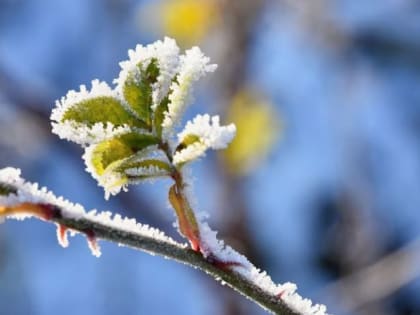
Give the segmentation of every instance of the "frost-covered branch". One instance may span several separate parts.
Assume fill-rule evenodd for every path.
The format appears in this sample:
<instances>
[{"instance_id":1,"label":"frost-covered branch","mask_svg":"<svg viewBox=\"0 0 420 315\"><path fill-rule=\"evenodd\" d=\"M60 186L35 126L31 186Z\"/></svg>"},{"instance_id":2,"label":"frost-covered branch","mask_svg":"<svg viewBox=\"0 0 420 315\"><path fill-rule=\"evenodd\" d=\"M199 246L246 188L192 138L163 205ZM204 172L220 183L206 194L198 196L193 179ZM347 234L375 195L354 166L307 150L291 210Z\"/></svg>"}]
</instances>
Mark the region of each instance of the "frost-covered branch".
<instances>
[{"instance_id":1,"label":"frost-covered branch","mask_svg":"<svg viewBox=\"0 0 420 315\"><path fill-rule=\"evenodd\" d=\"M259 270L242 257L241 264L236 263L222 262L211 257L205 257L200 253L189 248L184 244L180 244L167 236L159 230L138 223L133 219L123 218L117 214L113 216L110 212L97 213L96 209L86 213L81 205L72 203L54 195L45 188L39 189L37 184L25 182L20 176L20 171L12 168L0 169L0 218L19 219L34 217L57 224L57 234L59 242L63 247L68 247L67 233L79 233L86 236L90 248L96 257L101 253L96 239L106 240L114 243L166 257L202 270L220 282L229 286L273 314L292 315L322 315L327 313L324 305L313 305L309 299L303 299L295 292L296 286L290 283L279 285L274 284L266 273Z\"/></svg>"},{"instance_id":2,"label":"frost-covered branch","mask_svg":"<svg viewBox=\"0 0 420 315\"><path fill-rule=\"evenodd\" d=\"M191 92L193 83L216 68L198 47L193 47L182 55L174 40L167 38L146 46L138 45L135 50L129 50L129 59L120 63L121 71L112 88L105 82L93 79L91 89L81 86L79 91L69 91L66 96L57 101L51 116L53 130L59 137L78 143L85 148L84 158L87 170L104 189L106 198L127 189L129 185L161 177L170 178L173 182L168 193L168 199L176 214L178 231L190 242L191 250L167 237L162 232L110 213L85 212L82 206L73 204L56 197L45 189L39 190L37 185L24 182L18 170L6 169L0 172L0 216L11 217L33 216L57 223L59 243L67 247L67 230L84 233L95 256L101 254L95 239L100 238L163 255L200 268L229 285L268 310L278 314L294 314L325 315L326 306L312 304L310 300L303 299L295 292L296 285L289 283L277 286L266 273L259 270L244 256L225 244L201 217L193 205L192 182L188 175L187 165L204 156L209 149L218 150L226 148L235 136L236 128L233 124L222 126L218 116L200 115L185 125L184 129L175 136L184 112L192 99Z\"/></svg>"}]
</instances>

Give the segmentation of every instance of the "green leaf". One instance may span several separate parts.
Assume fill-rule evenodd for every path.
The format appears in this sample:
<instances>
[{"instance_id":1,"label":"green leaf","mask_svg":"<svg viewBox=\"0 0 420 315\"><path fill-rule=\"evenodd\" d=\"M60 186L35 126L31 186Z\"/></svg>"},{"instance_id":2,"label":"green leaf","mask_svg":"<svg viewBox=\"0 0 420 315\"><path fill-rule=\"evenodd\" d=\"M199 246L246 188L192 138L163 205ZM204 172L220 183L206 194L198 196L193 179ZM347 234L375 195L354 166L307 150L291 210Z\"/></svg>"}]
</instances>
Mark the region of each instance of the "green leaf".
<instances>
[{"instance_id":1,"label":"green leaf","mask_svg":"<svg viewBox=\"0 0 420 315\"><path fill-rule=\"evenodd\" d=\"M137 161L127 161L123 162L119 167L118 165L118 170L124 171L124 170L132 168L145 168L152 167L150 166L156 167L169 173L172 171L171 166L167 163L163 161L154 159L143 159L145 160Z\"/></svg>"},{"instance_id":2,"label":"green leaf","mask_svg":"<svg viewBox=\"0 0 420 315\"><path fill-rule=\"evenodd\" d=\"M184 149L190 145L200 141L200 137L196 135L192 134L189 134L183 138L181 142L177 147L175 151L178 152Z\"/></svg>"},{"instance_id":3,"label":"green leaf","mask_svg":"<svg viewBox=\"0 0 420 315\"><path fill-rule=\"evenodd\" d=\"M168 110L169 98L167 95L161 102L157 107L154 114L154 125L156 133L159 138L161 138L162 134L162 124L165 117L165 112L169 111Z\"/></svg>"},{"instance_id":4,"label":"green leaf","mask_svg":"<svg viewBox=\"0 0 420 315\"><path fill-rule=\"evenodd\" d=\"M141 62L138 66L137 64L138 71L134 71L128 76L123 88L123 94L127 102L134 111L139 117L142 120L149 126L151 126L152 108L152 84L156 82L159 75L159 69L157 59L152 59L147 67L143 70Z\"/></svg>"},{"instance_id":5,"label":"green leaf","mask_svg":"<svg viewBox=\"0 0 420 315\"><path fill-rule=\"evenodd\" d=\"M125 124L141 128L145 127L144 123L138 120L134 117L126 110L118 99L110 96L100 96L94 98L88 99L80 102L71 107L65 112L61 121L62 122L70 120L73 121L91 126L97 123L111 123L116 126L121 126Z\"/></svg>"},{"instance_id":6,"label":"green leaf","mask_svg":"<svg viewBox=\"0 0 420 315\"><path fill-rule=\"evenodd\" d=\"M133 133L128 133L97 144L92 153L91 162L97 174L102 175L109 168L115 168L121 164L116 162L122 162L127 158L133 155L137 152L147 147L158 143L158 139L152 135Z\"/></svg>"},{"instance_id":7,"label":"green leaf","mask_svg":"<svg viewBox=\"0 0 420 315\"><path fill-rule=\"evenodd\" d=\"M7 196L11 194L17 194L17 189L15 187L5 183L0 183L0 195Z\"/></svg>"}]
</instances>

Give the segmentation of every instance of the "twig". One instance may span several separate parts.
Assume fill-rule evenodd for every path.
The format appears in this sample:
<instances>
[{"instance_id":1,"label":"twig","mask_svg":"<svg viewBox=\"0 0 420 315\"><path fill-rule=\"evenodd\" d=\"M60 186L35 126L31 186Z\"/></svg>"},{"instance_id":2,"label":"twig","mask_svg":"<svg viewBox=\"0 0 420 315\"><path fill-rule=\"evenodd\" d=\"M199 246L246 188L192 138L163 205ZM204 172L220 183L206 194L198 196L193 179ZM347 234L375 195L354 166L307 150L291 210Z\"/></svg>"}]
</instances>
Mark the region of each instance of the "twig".
<instances>
[{"instance_id":1,"label":"twig","mask_svg":"<svg viewBox=\"0 0 420 315\"><path fill-rule=\"evenodd\" d=\"M114 243L150 253L160 255L202 270L223 284L227 285L262 307L270 313L284 315L301 315L289 307L279 296L275 296L265 291L254 283L237 272L232 270L225 266L220 266L205 258L199 253L188 248L183 245L172 242L159 239L126 230L122 228L114 227L91 219L86 215L79 217L71 217L66 214L66 210L54 204L35 204L23 203L18 206L20 214L30 215L48 221L53 222L59 225L61 233L66 229L76 231L86 235L91 242L94 239L103 239ZM19 190L19 187L0 182L1 187L7 187L7 190L12 193ZM7 207L0 207L0 214L14 215L17 213L7 213Z\"/></svg>"}]
</instances>

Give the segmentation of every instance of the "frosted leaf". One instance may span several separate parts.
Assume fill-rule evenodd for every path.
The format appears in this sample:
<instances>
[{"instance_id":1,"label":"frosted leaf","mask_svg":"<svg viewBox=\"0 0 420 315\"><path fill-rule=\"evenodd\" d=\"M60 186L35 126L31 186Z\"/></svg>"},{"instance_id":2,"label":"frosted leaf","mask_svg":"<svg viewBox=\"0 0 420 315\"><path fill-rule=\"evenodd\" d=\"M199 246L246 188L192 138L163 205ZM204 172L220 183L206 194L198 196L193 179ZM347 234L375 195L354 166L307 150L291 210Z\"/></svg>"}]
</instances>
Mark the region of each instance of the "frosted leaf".
<instances>
[{"instance_id":1,"label":"frosted leaf","mask_svg":"<svg viewBox=\"0 0 420 315\"><path fill-rule=\"evenodd\" d=\"M228 144L232 141L235 135L236 131L235 125L231 124L227 126L220 126L220 120L219 116L215 116L211 117L207 114L203 115L197 115L193 120L188 122L184 130L178 134L178 138L180 142L189 135L194 135L199 137L201 142L203 142L208 148L217 149L222 149L226 148Z\"/></svg>"},{"instance_id":2,"label":"frosted leaf","mask_svg":"<svg viewBox=\"0 0 420 315\"><path fill-rule=\"evenodd\" d=\"M220 121L219 116L210 117L207 113L206 115L197 115L192 122L189 121L183 131L178 134L178 139L180 144L186 146L174 154L174 162L177 166L187 162L192 161L205 155L206 150L210 148L213 149L221 149L226 148L229 143L233 140L236 132L236 127L232 124L225 126L220 126Z\"/></svg>"},{"instance_id":3,"label":"frosted leaf","mask_svg":"<svg viewBox=\"0 0 420 315\"><path fill-rule=\"evenodd\" d=\"M165 176L169 175L168 171L166 170L153 165L149 166L147 166L131 168L125 170L126 174L132 177L140 177L138 178L145 177L154 177Z\"/></svg>"},{"instance_id":4,"label":"frosted leaf","mask_svg":"<svg viewBox=\"0 0 420 315\"><path fill-rule=\"evenodd\" d=\"M57 134L60 138L69 140L83 145L98 142L123 133L128 131L130 126L140 128L144 126L125 110L123 105L124 101L104 82L93 80L91 90L89 90L82 84L79 91L70 90L66 96L57 101L51 115L53 133Z\"/></svg>"},{"instance_id":5,"label":"frosted leaf","mask_svg":"<svg viewBox=\"0 0 420 315\"><path fill-rule=\"evenodd\" d=\"M129 59L120 63L121 71L118 78L114 81L117 85L117 89L123 96L123 87L128 77L132 75L136 76L140 70L138 66L140 63L143 70L148 66L151 60L156 59L159 69L159 74L153 86L152 99L152 109L155 109L156 107L168 93L171 82L178 70L179 64L179 48L173 39L165 37L163 41L157 41L146 46L137 45L135 50L128 50Z\"/></svg>"},{"instance_id":6,"label":"frosted leaf","mask_svg":"<svg viewBox=\"0 0 420 315\"><path fill-rule=\"evenodd\" d=\"M119 172L115 172L114 168L119 165L114 164L112 165L108 165L102 172L98 172L98 168L94 161L95 161L94 156L96 155L97 145L92 145L84 149L85 151L82 157L85 162L86 167L86 171L91 174L94 179L97 180L99 186L103 187L105 192L105 199L108 200L111 195L117 195L121 190L125 190L128 184L128 180L126 176ZM118 161L113 162L118 164Z\"/></svg>"},{"instance_id":7,"label":"frosted leaf","mask_svg":"<svg viewBox=\"0 0 420 315\"><path fill-rule=\"evenodd\" d=\"M64 139L83 145L81 146L98 143L103 141L126 133L132 129L128 126L124 126L116 127L112 124L97 123L90 127L83 124L77 123L70 121L66 121L60 124L56 123L52 123L52 132L58 135L60 139Z\"/></svg>"},{"instance_id":8,"label":"frosted leaf","mask_svg":"<svg viewBox=\"0 0 420 315\"><path fill-rule=\"evenodd\" d=\"M90 146L86 148L83 157L86 166L86 170L98 181L99 186L104 187L106 199L108 199L110 195L114 195L118 193L127 186L129 180L121 167L126 161L131 161L140 152L150 147L156 148L157 139L152 134L144 133L131 132Z\"/></svg>"},{"instance_id":9,"label":"frosted leaf","mask_svg":"<svg viewBox=\"0 0 420 315\"><path fill-rule=\"evenodd\" d=\"M215 71L218 65L209 64L210 59L204 55L198 47L194 47L184 53L186 54L180 57L180 69L175 81L173 81L170 87L168 110L165 114L165 117L162 124L163 130L163 136L167 141L171 136L174 128L181 119L186 107L191 101L191 92L193 83L203 77L206 73Z\"/></svg>"},{"instance_id":10,"label":"frosted leaf","mask_svg":"<svg viewBox=\"0 0 420 315\"><path fill-rule=\"evenodd\" d=\"M178 166L182 165L185 163L196 160L197 159L204 156L207 149L207 146L200 142L199 142L192 144L183 149L182 150L175 153L173 159L174 164Z\"/></svg>"},{"instance_id":11,"label":"frosted leaf","mask_svg":"<svg viewBox=\"0 0 420 315\"><path fill-rule=\"evenodd\" d=\"M130 177L130 181L135 181L153 178L160 177L169 176L172 170L166 158L162 158L156 155L152 158L148 157L149 158L136 159L123 164L121 167L126 175Z\"/></svg>"}]
</instances>

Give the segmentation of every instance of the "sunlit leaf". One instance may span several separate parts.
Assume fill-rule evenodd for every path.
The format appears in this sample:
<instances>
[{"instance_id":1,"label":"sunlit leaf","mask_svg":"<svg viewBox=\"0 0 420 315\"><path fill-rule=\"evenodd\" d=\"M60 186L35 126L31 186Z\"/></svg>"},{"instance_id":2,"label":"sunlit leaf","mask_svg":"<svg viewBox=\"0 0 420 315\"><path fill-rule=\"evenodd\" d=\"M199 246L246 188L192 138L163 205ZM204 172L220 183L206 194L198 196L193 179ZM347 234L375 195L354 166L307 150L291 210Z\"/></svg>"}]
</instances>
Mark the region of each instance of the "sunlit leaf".
<instances>
[{"instance_id":1,"label":"sunlit leaf","mask_svg":"<svg viewBox=\"0 0 420 315\"><path fill-rule=\"evenodd\" d=\"M73 121L90 126L94 125L96 123L111 123L115 126L121 126L125 124L142 128L144 124L138 120L125 110L119 99L109 96L98 96L100 97L91 98L80 102L72 106L64 113L61 121Z\"/></svg>"},{"instance_id":2,"label":"sunlit leaf","mask_svg":"<svg viewBox=\"0 0 420 315\"><path fill-rule=\"evenodd\" d=\"M142 159L144 160L136 161L128 161L124 162L117 168L119 171L123 171L127 169L140 168L147 168L154 167L161 170L169 173L171 172L171 168L169 164L163 161L155 159Z\"/></svg>"},{"instance_id":3,"label":"sunlit leaf","mask_svg":"<svg viewBox=\"0 0 420 315\"><path fill-rule=\"evenodd\" d=\"M142 120L149 126L151 125L152 105L152 84L155 83L159 74L159 70L156 59L153 59L145 69L142 69L142 64L138 65L138 71L134 71L128 76L123 88L124 97L129 105L138 116Z\"/></svg>"},{"instance_id":4,"label":"sunlit leaf","mask_svg":"<svg viewBox=\"0 0 420 315\"><path fill-rule=\"evenodd\" d=\"M154 137L147 134L130 133L108 140L104 141L96 145L92 153L90 161L98 175L102 175L112 163L120 161L129 157L148 146L156 144L159 141ZM117 167L115 163L113 167Z\"/></svg>"}]
</instances>

